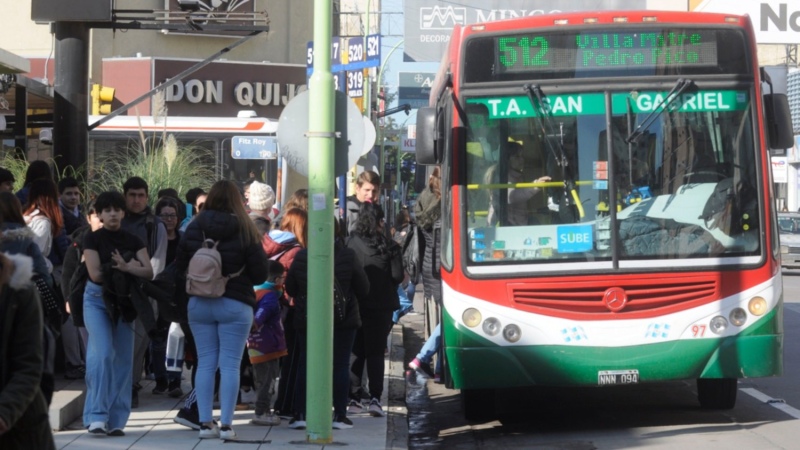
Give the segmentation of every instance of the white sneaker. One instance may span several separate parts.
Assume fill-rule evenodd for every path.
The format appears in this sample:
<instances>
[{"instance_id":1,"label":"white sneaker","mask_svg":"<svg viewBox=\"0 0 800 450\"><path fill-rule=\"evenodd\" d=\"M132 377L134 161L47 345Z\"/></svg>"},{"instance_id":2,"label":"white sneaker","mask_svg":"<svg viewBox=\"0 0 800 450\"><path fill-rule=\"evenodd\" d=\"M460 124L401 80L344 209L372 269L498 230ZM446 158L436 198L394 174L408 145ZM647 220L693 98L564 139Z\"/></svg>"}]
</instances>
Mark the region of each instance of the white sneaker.
<instances>
[{"instance_id":1,"label":"white sneaker","mask_svg":"<svg viewBox=\"0 0 800 450\"><path fill-rule=\"evenodd\" d=\"M376 417L384 417L385 413L381 405L379 399L373 398L370 402L368 411L371 416Z\"/></svg>"},{"instance_id":2,"label":"white sneaker","mask_svg":"<svg viewBox=\"0 0 800 450\"><path fill-rule=\"evenodd\" d=\"M306 427L306 422L303 414L298 414L289 422L288 427L293 429L304 430Z\"/></svg>"},{"instance_id":3,"label":"white sneaker","mask_svg":"<svg viewBox=\"0 0 800 450\"><path fill-rule=\"evenodd\" d=\"M252 424L258 425L275 426L279 426L281 423L281 418L273 414L263 413L265 414L257 415L249 422Z\"/></svg>"},{"instance_id":4,"label":"white sneaker","mask_svg":"<svg viewBox=\"0 0 800 450\"><path fill-rule=\"evenodd\" d=\"M219 434L219 438L223 440L235 440L237 435L236 434L234 430L229 426L224 426L220 428Z\"/></svg>"},{"instance_id":5,"label":"white sneaker","mask_svg":"<svg viewBox=\"0 0 800 450\"><path fill-rule=\"evenodd\" d=\"M220 437L220 431L216 425L209 427L202 424L199 434L199 439L214 439Z\"/></svg>"},{"instance_id":6,"label":"white sneaker","mask_svg":"<svg viewBox=\"0 0 800 450\"><path fill-rule=\"evenodd\" d=\"M104 436L107 434L107 430L105 422L93 422L89 425L88 430L89 434L100 435Z\"/></svg>"},{"instance_id":7,"label":"white sneaker","mask_svg":"<svg viewBox=\"0 0 800 450\"><path fill-rule=\"evenodd\" d=\"M364 407L362 403L357 400L353 399L350 399L348 406L348 413L352 413L354 414L363 412Z\"/></svg>"},{"instance_id":8,"label":"white sneaker","mask_svg":"<svg viewBox=\"0 0 800 450\"><path fill-rule=\"evenodd\" d=\"M353 422L345 416L334 416L332 423L332 428L338 430L350 429L353 428Z\"/></svg>"}]
</instances>

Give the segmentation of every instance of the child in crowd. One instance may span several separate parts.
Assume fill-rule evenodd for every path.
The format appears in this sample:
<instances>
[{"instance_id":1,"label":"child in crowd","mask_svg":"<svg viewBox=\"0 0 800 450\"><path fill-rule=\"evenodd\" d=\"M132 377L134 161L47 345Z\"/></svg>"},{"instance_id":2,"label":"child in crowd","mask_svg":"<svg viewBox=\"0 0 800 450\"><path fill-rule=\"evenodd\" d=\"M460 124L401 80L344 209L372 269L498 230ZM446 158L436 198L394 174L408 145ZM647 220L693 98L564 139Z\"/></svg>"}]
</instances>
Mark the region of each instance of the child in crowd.
<instances>
[{"instance_id":1,"label":"child in crowd","mask_svg":"<svg viewBox=\"0 0 800 450\"><path fill-rule=\"evenodd\" d=\"M281 323L281 309L279 300L283 293L284 274L285 270L282 264L274 260L269 260L267 264L268 274L266 282L254 287L258 301L253 326L248 339L248 351L255 375L255 384L258 391L255 410L255 418L251 420L251 424L274 426L280 425L281 419L276 415L270 412L274 382L280 371L279 358L287 354L287 349L283 327Z\"/></svg>"}]
</instances>

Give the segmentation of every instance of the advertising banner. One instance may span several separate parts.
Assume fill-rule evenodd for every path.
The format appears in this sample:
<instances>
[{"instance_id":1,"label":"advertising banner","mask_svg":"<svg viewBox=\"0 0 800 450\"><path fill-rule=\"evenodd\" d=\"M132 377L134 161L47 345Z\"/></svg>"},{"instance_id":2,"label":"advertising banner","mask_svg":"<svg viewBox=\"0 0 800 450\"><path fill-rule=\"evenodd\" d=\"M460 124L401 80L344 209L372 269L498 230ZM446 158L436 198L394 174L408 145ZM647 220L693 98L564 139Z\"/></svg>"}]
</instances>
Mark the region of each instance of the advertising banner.
<instances>
[{"instance_id":1,"label":"advertising banner","mask_svg":"<svg viewBox=\"0 0 800 450\"><path fill-rule=\"evenodd\" d=\"M796 44L800 42L798 35L800 31L800 3L795 0L740 0L736 1L724 0L704 0L693 10L700 12L726 13L740 15L750 15L755 31L757 44Z\"/></svg>"},{"instance_id":2,"label":"advertising banner","mask_svg":"<svg viewBox=\"0 0 800 450\"><path fill-rule=\"evenodd\" d=\"M404 61L421 62L439 62L444 54L449 41L452 28L457 24L466 25L483 22L560 12L648 9L648 0L572 0L568 2L554 2L549 0L462 0L456 3L442 0L404 0ZM664 9L663 2L658 2L659 9Z\"/></svg>"},{"instance_id":3,"label":"advertising banner","mask_svg":"<svg viewBox=\"0 0 800 450\"><path fill-rule=\"evenodd\" d=\"M774 183L787 183L788 179L788 162L786 157L772 157L771 160L773 175L773 179Z\"/></svg>"}]
</instances>

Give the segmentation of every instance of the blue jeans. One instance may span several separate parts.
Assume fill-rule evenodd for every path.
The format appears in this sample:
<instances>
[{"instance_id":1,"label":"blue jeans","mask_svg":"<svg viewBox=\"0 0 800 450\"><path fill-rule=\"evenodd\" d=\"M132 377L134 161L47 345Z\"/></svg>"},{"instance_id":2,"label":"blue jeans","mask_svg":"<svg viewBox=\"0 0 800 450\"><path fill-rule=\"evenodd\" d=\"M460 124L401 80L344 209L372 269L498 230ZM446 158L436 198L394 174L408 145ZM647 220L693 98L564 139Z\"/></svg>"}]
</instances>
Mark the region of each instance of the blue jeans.
<instances>
[{"instance_id":1,"label":"blue jeans","mask_svg":"<svg viewBox=\"0 0 800 450\"><path fill-rule=\"evenodd\" d=\"M409 297L407 289L403 288L402 284L398 286L397 290L400 302L400 309L394 311L393 316L393 321L395 324L399 322L399 319L410 311L413 307L413 299L415 287L411 287L414 284L408 283L411 288L411 294Z\"/></svg>"},{"instance_id":2,"label":"blue jeans","mask_svg":"<svg viewBox=\"0 0 800 450\"><path fill-rule=\"evenodd\" d=\"M441 323L437 325L432 333L426 341L416 358L422 362L429 364L434 356L441 348Z\"/></svg>"},{"instance_id":3,"label":"blue jeans","mask_svg":"<svg viewBox=\"0 0 800 450\"><path fill-rule=\"evenodd\" d=\"M131 409L132 374L134 332L133 323L127 323L119 319L113 324L107 311L102 295L102 286L87 280L84 296L84 320L88 335L86 355L86 398L83 416L83 424L87 427L93 422L105 422L109 430L124 428L130 415Z\"/></svg>"},{"instance_id":4,"label":"blue jeans","mask_svg":"<svg viewBox=\"0 0 800 450\"><path fill-rule=\"evenodd\" d=\"M200 422L207 423L212 421L212 410L216 369L220 369L220 380L219 395L221 415L220 419L221 425L231 425L240 383L240 365L247 338L253 321L254 312L252 307L240 301L225 297L215 298L205 298L193 296L189 299L188 310L189 325L194 336L198 360L198 366L195 383Z\"/></svg>"}]
</instances>

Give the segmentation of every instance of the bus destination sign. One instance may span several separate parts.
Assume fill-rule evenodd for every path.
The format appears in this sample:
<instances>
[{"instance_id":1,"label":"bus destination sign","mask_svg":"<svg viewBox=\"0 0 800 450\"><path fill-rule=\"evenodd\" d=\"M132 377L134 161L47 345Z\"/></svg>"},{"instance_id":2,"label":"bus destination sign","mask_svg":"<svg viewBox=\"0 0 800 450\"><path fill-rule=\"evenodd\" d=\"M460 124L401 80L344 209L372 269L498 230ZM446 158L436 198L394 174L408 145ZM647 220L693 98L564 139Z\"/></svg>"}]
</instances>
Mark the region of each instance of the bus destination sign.
<instances>
[{"instance_id":1,"label":"bus destination sign","mask_svg":"<svg viewBox=\"0 0 800 450\"><path fill-rule=\"evenodd\" d=\"M529 33L495 37L495 65L500 73L551 71L597 70L680 66L685 67L712 67L717 65L717 33L713 30L677 30L658 30L590 32L576 32Z\"/></svg>"}]
</instances>

